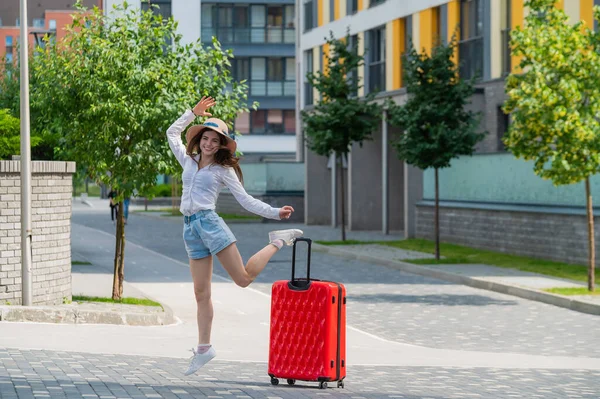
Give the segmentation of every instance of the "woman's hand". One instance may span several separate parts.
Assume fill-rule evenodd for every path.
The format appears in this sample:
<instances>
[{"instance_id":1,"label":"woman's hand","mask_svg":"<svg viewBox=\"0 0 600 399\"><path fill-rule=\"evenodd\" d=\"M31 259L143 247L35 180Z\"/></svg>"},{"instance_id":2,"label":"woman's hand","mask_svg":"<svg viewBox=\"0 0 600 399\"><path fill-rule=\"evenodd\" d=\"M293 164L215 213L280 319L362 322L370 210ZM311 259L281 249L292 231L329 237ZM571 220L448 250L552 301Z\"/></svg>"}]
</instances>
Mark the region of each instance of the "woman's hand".
<instances>
[{"instance_id":1,"label":"woman's hand","mask_svg":"<svg viewBox=\"0 0 600 399\"><path fill-rule=\"evenodd\" d=\"M294 210L291 206L282 206L284 207L280 208L279 215L280 219L289 219Z\"/></svg>"},{"instance_id":2,"label":"woman's hand","mask_svg":"<svg viewBox=\"0 0 600 399\"><path fill-rule=\"evenodd\" d=\"M215 105L216 101L211 97L202 97L202 98L191 111L197 116L212 116L212 114L205 111L209 108Z\"/></svg>"}]
</instances>

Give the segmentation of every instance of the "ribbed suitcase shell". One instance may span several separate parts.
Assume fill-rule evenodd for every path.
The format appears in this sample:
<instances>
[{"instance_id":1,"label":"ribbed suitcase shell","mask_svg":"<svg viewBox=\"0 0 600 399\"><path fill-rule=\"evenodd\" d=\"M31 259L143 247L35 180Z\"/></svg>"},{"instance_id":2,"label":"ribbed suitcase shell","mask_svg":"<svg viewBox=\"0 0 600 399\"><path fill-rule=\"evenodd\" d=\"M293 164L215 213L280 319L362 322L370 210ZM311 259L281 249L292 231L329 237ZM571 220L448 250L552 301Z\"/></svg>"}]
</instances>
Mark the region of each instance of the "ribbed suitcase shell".
<instances>
[{"instance_id":1,"label":"ribbed suitcase shell","mask_svg":"<svg viewBox=\"0 0 600 399\"><path fill-rule=\"evenodd\" d=\"M308 381L330 381L343 380L346 375L346 288L341 284L327 281L311 280L307 290L299 290L290 288L288 280L274 282L272 287L269 362L268 373L272 377Z\"/></svg>"}]
</instances>

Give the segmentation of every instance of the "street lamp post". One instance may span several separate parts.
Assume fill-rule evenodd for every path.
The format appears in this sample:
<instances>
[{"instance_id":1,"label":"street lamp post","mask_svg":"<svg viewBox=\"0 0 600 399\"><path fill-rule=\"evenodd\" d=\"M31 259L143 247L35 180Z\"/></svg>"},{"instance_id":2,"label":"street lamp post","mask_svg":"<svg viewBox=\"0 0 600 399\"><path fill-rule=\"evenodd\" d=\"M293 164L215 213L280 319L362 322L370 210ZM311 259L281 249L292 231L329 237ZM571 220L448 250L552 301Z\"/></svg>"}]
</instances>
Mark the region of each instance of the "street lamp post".
<instances>
[{"instance_id":1,"label":"street lamp post","mask_svg":"<svg viewBox=\"0 0 600 399\"><path fill-rule=\"evenodd\" d=\"M29 99L28 46L28 29L27 4L26 0L20 0L20 69L20 119L21 123L20 128L21 192L21 266L22 288L22 306L32 306L32 273L31 269L32 261L31 241L32 237L31 222L31 169Z\"/></svg>"}]
</instances>

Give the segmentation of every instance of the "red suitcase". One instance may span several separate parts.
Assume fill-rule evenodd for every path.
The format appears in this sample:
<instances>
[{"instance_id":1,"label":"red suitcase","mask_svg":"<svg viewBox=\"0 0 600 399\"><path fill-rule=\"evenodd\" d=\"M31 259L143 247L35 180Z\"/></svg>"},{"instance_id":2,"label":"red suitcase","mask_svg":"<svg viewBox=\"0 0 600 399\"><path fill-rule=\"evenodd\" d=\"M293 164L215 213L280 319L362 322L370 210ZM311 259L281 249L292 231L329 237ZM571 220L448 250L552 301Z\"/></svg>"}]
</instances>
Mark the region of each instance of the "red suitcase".
<instances>
[{"instance_id":1,"label":"red suitcase","mask_svg":"<svg viewBox=\"0 0 600 399\"><path fill-rule=\"evenodd\" d=\"M327 382L337 381L337 387L343 387L346 373L346 290L343 284L310 278L311 239L300 237L294 242L292 261L292 280L276 281L272 287L270 325L270 339L268 373L271 378L271 383L276 386L279 382L279 378L286 379L289 385L294 385L297 380L319 382L319 388L323 389L327 387ZM296 244L300 241L308 242L307 279L295 279Z\"/></svg>"}]
</instances>

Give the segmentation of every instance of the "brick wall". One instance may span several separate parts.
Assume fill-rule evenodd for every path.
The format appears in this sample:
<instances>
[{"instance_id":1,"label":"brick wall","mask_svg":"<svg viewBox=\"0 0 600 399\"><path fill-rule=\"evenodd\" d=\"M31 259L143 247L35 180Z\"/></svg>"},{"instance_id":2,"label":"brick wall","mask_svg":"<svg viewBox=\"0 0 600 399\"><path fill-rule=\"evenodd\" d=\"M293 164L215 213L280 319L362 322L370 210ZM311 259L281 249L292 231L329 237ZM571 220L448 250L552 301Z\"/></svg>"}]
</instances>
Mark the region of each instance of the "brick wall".
<instances>
[{"instance_id":1,"label":"brick wall","mask_svg":"<svg viewBox=\"0 0 600 399\"><path fill-rule=\"evenodd\" d=\"M33 161L32 166L32 196L31 200L32 234L32 267L33 303L37 305L61 304L64 298L71 299L71 257L70 234L72 194L72 176L75 171L75 162L66 162ZM15 304L21 304L21 280L20 161L0 161L0 304L8 302Z\"/></svg>"},{"instance_id":2,"label":"brick wall","mask_svg":"<svg viewBox=\"0 0 600 399\"><path fill-rule=\"evenodd\" d=\"M587 223L584 209L558 212L539 212L543 207L536 207L538 212L528 211L523 206L521 210L508 210L480 209L464 207L440 206L440 237L441 241L501 252L572 263L587 264L588 248ZM434 239L434 207L430 205L417 205L417 238ZM600 247L600 214L595 220L597 254Z\"/></svg>"}]
</instances>

